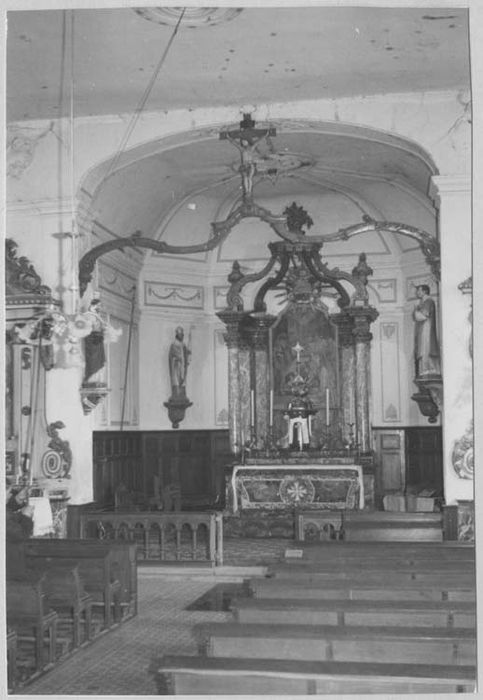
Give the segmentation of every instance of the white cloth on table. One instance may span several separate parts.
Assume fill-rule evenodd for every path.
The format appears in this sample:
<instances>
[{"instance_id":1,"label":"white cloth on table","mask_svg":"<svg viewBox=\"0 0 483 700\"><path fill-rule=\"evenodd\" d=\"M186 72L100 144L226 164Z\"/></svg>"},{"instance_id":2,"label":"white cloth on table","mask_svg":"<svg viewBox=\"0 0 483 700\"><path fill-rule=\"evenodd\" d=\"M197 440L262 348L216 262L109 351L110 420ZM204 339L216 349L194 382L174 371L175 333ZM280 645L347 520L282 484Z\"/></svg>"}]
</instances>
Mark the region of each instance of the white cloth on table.
<instances>
[{"instance_id":1,"label":"white cloth on table","mask_svg":"<svg viewBox=\"0 0 483 700\"><path fill-rule=\"evenodd\" d=\"M46 497L29 497L29 504L33 509L33 536L41 536L51 534L53 531L53 520L51 507L49 499Z\"/></svg>"}]
</instances>

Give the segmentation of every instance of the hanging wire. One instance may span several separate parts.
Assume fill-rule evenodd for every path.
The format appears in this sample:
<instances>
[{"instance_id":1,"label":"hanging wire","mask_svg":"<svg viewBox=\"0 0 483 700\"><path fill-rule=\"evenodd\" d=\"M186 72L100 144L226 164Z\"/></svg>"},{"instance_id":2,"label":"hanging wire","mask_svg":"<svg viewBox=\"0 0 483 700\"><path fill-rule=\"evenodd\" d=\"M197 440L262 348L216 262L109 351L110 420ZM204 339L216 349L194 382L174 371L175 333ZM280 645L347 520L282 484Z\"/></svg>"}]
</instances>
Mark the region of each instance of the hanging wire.
<instances>
[{"instance_id":1,"label":"hanging wire","mask_svg":"<svg viewBox=\"0 0 483 700\"><path fill-rule=\"evenodd\" d=\"M128 376L129 368L132 339L132 332L134 319L134 315L136 296L136 286L134 286L132 290L132 295L131 310L129 326L129 331L125 367L124 384L122 402L120 430L122 433L124 425L125 410L127 393Z\"/></svg>"},{"instance_id":2,"label":"hanging wire","mask_svg":"<svg viewBox=\"0 0 483 700\"><path fill-rule=\"evenodd\" d=\"M184 6L180 15L176 25L165 49L151 77L140 101L135 109L125 134L121 141L117 151L110 163L107 171L103 177L98 187L100 188L116 167L143 110L150 95L155 82L164 63L178 30L186 10Z\"/></svg>"},{"instance_id":3,"label":"hanging wire","mask_svg":"<svg viewBox=\"0 0 483 700\"><path fill-rule=\"evenodd\" d=\"M76 222L75 189L75 170L74 147L74 79L75 35L75 11L71 9L70 44L70 143L70 164L71 186L71 228L72 250L72 314L78 313L78 293L79 289L78 284L78 275L77 271L78 265L78 234Z\"/></svg>"}]
</instances>

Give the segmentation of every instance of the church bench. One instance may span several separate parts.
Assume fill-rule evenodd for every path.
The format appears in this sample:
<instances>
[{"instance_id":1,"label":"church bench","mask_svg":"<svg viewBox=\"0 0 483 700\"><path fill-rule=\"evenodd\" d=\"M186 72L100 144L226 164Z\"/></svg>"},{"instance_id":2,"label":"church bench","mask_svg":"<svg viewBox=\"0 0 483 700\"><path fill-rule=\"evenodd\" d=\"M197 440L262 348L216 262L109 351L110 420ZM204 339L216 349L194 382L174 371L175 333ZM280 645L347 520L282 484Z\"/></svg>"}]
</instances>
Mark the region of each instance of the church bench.
<instances>
[{"instance_id":1,"label":"church bench","mask_svg":"<svg viewBox=\"0 0 483 700\"><path fill-rule=\"evenodd\" d=\"M402 542L395 543L385 542L320 542L300 541L291 546L287 546L287 553L298 549L299 557L290 561L306 560L311 561L324 560L328 558L365 560L374 558L382 561L392 558L400 559L415 558L450 561L475 558L475 545L456 542L426 543Z\"/></svg>"},{"instance_id":2,"label":"church bench","mask_svg":"<svg viewBox=\"0 0 483 700\"><path fill-rule=\"evenodd\" d=\"M152 672L155 676L159 695L297 695L382 694L387 695L407 693L448 693L475 692L475 666L456 666L394 663L390 664L378 663L293 661L272 659L254 659L167 656L153 663Z\"/></svg>"},{"instance_id":3,"label":"church bench","mask_svg":"<svg viewBox=\"0 0 483 700\"><path fill-rule=\"evenodd\" d=\"M370 601L352 600L260 599L239 599L233 604L232 609L235 620L242 623L297 624L330 625L399 626L475 628L476 622L476 605L470 602L431 601Z\"/></svg>"},{"instance_id":4,"label":"church bench","mask_svg":"<svg viewBox=\"0 0 483 700\"><path fill-rule=\"evenodd\" d=\"M17 661L17 643L18 645L17 633L15 629L7 629L6 643L7 665L7 687L9 692L15 691L18 682Z\"/></svg>"},{"instance_id":5,"label":"church bench","mask_svg":"<svg viewBox=\"0 0 483 700\"><path fill-rule=\"evenodd\" d=\"M252 579L249 585L251 594L256 598L277 598L334 599L373 600L426 600L475 601L476 597L474 580L471 585L463 583L449 585L445 580L429 585L425 582L412 581L400 582L390 587L380 582L370 584L363 582L340 581L324 582L324 586L314 583L307 583L294 580L279 581L275 579Z\"/></svg>"},{"instance_id":6,"label":"church bench","mask_svg":"<svg viewBox=\"0 0 483 700\"><path fill-rule=\"evenodd\" d=\"M109 568L111 580L115 579L120 583L112 588L117 589L119 587L115 604L120 606L116 613L116 622L121 617L120 610L124 611L127 615L133 615L137 613L137 564L136 555L137 547L135 543L121 540L69 539L52 539L46 540L28 541L27 554L33 556L41 556L62 557L79 560L81 577L88 566L87 560L104 556L107 552L108 564L103 564ZM89 580L93 577L89 576Z\"/></svg>"},{"instance_id":7,"label":"church bench","mask_svg":"<svg viewBox=\"0 0 483 700\"><path fill-rule=\"evenodd\" d=\"M26 551L28 559L42 559L46 566L78 566L79 573L86 591L92 597L92 611L100 610L103 618L104 625L107 629L121 620L121 606L120 602L121 584L117 576L117 565L112 559L109 546L98 543L92 544L88 543L85 547L74 547L62 540L30 540L26 545Z\"/></svg>"},{"instance_id":8,"label":"church bench","mask_svg":"<svg viewBox=\"0 0 483 700\"><path fill-rule=\"evenodd\" d=\"M269 566L268 577L274 581L281 582L285 581L310 584L341 583L345 582L371 584L402 585L408 582L419 583L427 585L438 584L442 581L449 586L456 584L463 584L470 587L475 585L475 573L473 567L457 571L454 566L449 569L435 571L430 567L396 570L392 568L387 569L381 568L363 569L358 567L344 566L330 568L313 566L305 567L287 566Z\"/></svg>"},{"instance_id":9,"label":"church bench","mask_svg":"<svg viewBox=\"0 0 483 700\"><path fill-rule=\"evenodd\" d=\"M464 665L474 665L476 661L476 648L475 631L470 629L405 627L369 627L359 626L345 627L324 625L246 624L236 623L202 623L195 626L193 632L201 653L208 656L246 658L265 658L294 660L370 662L376 659L381 663L417 663L424 659L424 663Z\"/></svg>"},{"instance_id":10,"label":"church bench","mask_svg":"<svg viewBox=\"0 0 483 700\"><path fill-rule=\"evenodd\" d=\"M79 572L78 565L65 564L63 560L58 560L53 563L51 558L45 557L27 557L27 563L31 568L44 572L45 591L50 605L58 614L58 628L57 641L60 642L61 630L66 631L71 644L67 644L67 651L71 645L75 650L82 642L91 640L92 634L91 620L92 616L92 598L85 590Z\"/></svg>"},{"instance_id":11,"label":"church bench","mask_svg":"<svg viewBox=\"0 0 483 700\"><path fill-rule=\"evenodd\" d=\"M7 625L17 633L18 648L24 645L32 649L33 653L31 660L34 673L40 671L50 664L55 662L58 615L50 606L45 593L44 575L37 572L27 572L22 576L18 576L6 579L6 601Z\"/></svg>"}]
</instances>

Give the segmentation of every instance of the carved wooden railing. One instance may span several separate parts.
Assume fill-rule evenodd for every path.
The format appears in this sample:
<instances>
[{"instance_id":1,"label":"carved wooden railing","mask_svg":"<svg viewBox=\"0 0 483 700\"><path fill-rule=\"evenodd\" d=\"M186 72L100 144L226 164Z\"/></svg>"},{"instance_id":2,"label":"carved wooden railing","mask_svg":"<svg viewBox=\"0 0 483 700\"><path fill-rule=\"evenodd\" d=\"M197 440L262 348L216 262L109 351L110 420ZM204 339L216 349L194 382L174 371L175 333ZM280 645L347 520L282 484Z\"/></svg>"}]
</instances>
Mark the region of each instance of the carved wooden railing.
<instances>
[{"instance_id":1,"label":"carved wooden railing","mask_svg":"<svg viewBox=\"0 0 483 700\"><path fill-rule=\"evenodd\" d=\"M120 539L136 542L138 561L207 561L214 565L221 565L223 561L223 523L221 513L209 512L176 512L170 513L148 512L120 512L91 511L80 514L80 538L97 538L101 540Z\"/></svg>"}]
</instances>

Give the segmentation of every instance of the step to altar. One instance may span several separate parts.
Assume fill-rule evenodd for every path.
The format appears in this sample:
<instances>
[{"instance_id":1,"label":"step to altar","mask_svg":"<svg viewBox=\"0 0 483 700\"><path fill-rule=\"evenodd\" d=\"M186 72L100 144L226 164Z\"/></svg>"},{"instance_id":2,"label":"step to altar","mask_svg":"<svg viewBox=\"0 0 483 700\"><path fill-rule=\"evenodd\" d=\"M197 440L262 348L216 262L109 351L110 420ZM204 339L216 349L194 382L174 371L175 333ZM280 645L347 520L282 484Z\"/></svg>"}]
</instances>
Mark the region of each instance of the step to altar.
<instances>
[{"instance_id":1,"label":"step to altar","mask_svg":"<svg viewBox=\"0 0 483 700\"><path fill-rule=\"evenodd\" d=\"M341 541L348 543L353 542L424 542L437 543L443 541L443 527L441 513L409 513L377 511L322 510L318 511L288 508L284 510L260 509L244 509L234 513L226 511L223 515L224 536L228 538L278 538L308 542Z\"/></svg>"}]
</instances>

